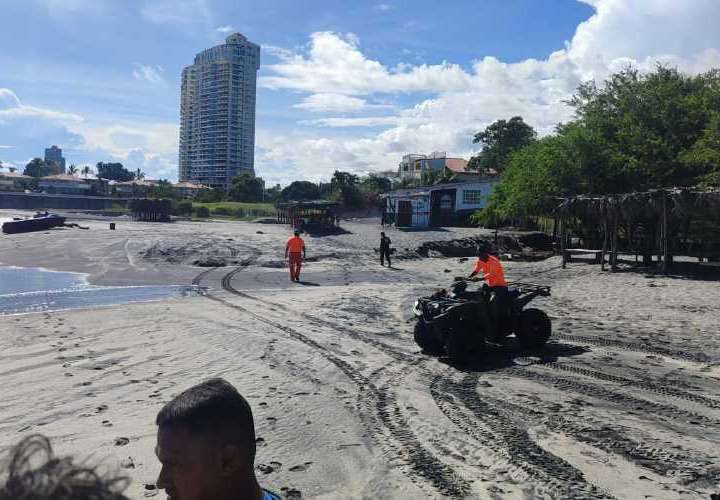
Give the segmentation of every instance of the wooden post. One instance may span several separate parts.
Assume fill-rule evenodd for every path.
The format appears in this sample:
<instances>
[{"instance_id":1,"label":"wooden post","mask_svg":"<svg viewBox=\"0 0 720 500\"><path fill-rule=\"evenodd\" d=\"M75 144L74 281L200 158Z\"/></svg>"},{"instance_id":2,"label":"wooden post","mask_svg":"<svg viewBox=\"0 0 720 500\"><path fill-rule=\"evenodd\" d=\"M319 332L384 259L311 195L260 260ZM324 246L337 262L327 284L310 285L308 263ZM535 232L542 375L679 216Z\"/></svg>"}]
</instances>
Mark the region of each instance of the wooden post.
<instances>
[{"instance_id":1,"label":"wooden post","mask_svg":"<svg viewBox=\"0 0 720 500\"><path fill-rule=\"evenodd\" d=\"M562 268L565 269L566 267L566 255L565 248L566 228L565 217L562 213L560 220L560 248L562 259Z\"/></svg>"},{"instance_id":2,"label":"wooden post","mask_svg":"<svg viewBox=\"0 0 720 500\"><path fill-rule=\"evenodd\" d=\"M618 251L617 246L617 237L618 229L617 218L614 216L612 219L611 242L610 267L611 272L616 270L617 262L617 255Z\"/></svg>"},{"instance_id":3,"label":"wooden post","mask_svg":"<svg viewBox=\"0 0 720 500\"><path fill-rule=\"evenodd\" d=\"M662 217L662 249L663 253L662 270L662 274L667 274L669 262L668 261L669 255L668 232L667 200L667 193L663 193L663 199L662 206L663 210Z\"/></svg>"},{"instance_id":4,"label":"wooden post","mask_svg":"<svg viewBox=\"0 0 720 500\"><path fill-rule=\"evenodd\" d=\"M601 270L605 272L605 257L607 249L608 237L608 225L607 214L603 206L603 239L601 255Z\"/></svg>"}]
</instances>

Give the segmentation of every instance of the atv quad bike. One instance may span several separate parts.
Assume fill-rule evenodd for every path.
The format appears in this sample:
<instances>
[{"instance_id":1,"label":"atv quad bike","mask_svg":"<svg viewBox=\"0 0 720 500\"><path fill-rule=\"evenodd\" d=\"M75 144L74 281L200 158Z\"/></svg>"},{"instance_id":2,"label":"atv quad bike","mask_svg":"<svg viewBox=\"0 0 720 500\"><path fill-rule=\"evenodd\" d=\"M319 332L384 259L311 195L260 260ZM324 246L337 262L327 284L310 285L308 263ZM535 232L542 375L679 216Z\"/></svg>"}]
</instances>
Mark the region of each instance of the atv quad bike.
<instances>
[{"instance_id":1,"label":"atv quad bike","mask_svg":"<svg viewBox=\"0 0 720 500\"><path fill-rule=\"evenodd\" d=\"M542 347L551 336L551 321L543 311L533 308L524 309L536 296L550 296L550 287L527 283L512 283L505 294L495 294L485 285L474 291L467 290L468 279L457 278L449 290L442 290L428 297L421 298L416 301L413 310L416 320L413 337L423 351L430 354L445 355L458 362L472 361L487 348L487 344L499 344L513 334L521 348L534 349Z\"/></svg>"}]
</instances>

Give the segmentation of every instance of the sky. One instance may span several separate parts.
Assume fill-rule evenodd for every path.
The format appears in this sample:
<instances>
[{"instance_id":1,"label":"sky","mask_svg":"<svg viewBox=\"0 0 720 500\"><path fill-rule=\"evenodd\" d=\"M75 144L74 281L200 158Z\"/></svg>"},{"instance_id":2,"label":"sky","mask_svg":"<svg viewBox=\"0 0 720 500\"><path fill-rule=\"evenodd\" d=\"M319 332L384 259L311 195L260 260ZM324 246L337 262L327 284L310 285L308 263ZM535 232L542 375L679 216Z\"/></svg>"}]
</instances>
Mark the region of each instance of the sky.
<instances>
[{"instance_id":1,"label":"sky","mask_svg":"<svg viewBox=\"0 0 720 500\"><path fill-rule=\"evenodd\" d=\"M62 148L68 164L93 165L100 161L121 161L129 170L142 169L148 178L177 179L180 74L199 51L222 42L229 33L240 32L261 46L261 67L258 73L255 170L269 184L329 178L335 170L363 173L396 169L403 154L445 151L450 155L468 158L479 148L472 141L473 134L498 119L520 115L542 135L551 133L557 123L572 119L572 110L564 103L580 83L593 79L600 83L611 73L630 65L649 72L659 61L694 75L720 66L720 0L385 0L381 1L291 0L0 0L0 162L21 169L33 157L43 157L45 147L56 144Z\"/></svg>"}]
</instances>

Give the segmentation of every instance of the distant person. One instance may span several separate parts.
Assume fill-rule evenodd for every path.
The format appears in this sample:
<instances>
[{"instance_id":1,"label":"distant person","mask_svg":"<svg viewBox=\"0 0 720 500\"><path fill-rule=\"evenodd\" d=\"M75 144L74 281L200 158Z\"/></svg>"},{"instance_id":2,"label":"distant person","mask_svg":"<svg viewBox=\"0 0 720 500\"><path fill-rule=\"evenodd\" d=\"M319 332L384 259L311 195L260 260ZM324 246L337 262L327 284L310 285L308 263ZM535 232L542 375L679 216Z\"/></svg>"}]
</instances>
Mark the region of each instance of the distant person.
<instances>
[{"instance_id":1,"label":"distant person","mask_svg":"<svg viewBox=\"0 0 720 500\"><path fill-rule=\"evenodd\" d=\"M109 477L98 474L94 468L73 463L70 457L55 457L48 438L38 434L34 434L25 438L9 450L7 458L3 462L3 469L0 473L3 482L0 485L0 500L129 500L122 493L130 483L126 477Z\"/></svg>"},{"instance_id":2,"label":"distant person","mask_svg":"<svg viewBox=\"0 0 720 500\"><path fill-rule=\"evenodd\" d=\"M192 500L280 500L279 496L260 487L254 473L254 463L256 451L255 432L252 412L248 403L233 386L222 378L214 378L185 390L162 408L155 419L158 426L156 454L162 466L157 482L157 487L165 490L169 499Z\"/></svg>"},{"instance_id":3,"label":"distant person","mask_svg":"<svg viewBox=\"0 0 720 500\"><path fill-rule=\"evenodd\" d=\"M299 282L300 271L302 264L302 260L306 258L306 251L304 241L300 236L300 230L294 230L294 236L288 239L285 250L285 259L288 260L291 281Z\"/></svg>"},{"instance_id":4,"label":"distant person","mask_svg":"<svg viewBox=\"0 0 720 500\"><path fill-rule=\"evenodd\" d=\"M381 266L384 266L384 260L387 259L388 267L392 267L391 264L391 249L390 247L391 243L391 239L385 235L385 232L381 232L380 246L379 249Z\"/></svg>"}]
</instances>

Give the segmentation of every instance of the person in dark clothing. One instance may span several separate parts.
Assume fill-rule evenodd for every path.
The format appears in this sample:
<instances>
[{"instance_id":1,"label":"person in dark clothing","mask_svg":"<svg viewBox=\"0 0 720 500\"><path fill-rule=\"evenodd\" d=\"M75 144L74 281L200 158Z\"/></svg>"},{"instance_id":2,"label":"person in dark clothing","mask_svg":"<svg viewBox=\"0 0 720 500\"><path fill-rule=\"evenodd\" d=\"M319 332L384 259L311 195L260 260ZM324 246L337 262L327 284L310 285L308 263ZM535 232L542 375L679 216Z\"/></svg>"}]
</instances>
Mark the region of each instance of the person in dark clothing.
<instances>
[{"instance_id":1,"label":"person in dark clothing","mask_svg":"<svg viewBox=\"0 0 720 500\"><path fill-rule=\"evenodd\" d=\"M185 500L280 500L279 496L260 487L255 476L254 464L256 449L256 438L252 412L249 404L232 385L220 378L214 378L185 390L164 406L157 415L156 422L158 428L156 454L162 466L157 482L157 488L166 490L168 497Z\"/></svg>"},{"instance_id":2,"label":"person in dark clothing","mask_svg":"<svg viewBox=\"0 0 720 500\"><path fill-rule=\"evenodd\" d=\"M384 266L384 260L387 259L388 267L392 267L391 264L391 256L390 258L391 250L390 248L391 242L390 238L386 236L384 232L381 232L380 249L379 247L381 265Z\"/></svg>"}]
</instances>

